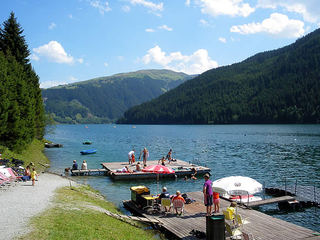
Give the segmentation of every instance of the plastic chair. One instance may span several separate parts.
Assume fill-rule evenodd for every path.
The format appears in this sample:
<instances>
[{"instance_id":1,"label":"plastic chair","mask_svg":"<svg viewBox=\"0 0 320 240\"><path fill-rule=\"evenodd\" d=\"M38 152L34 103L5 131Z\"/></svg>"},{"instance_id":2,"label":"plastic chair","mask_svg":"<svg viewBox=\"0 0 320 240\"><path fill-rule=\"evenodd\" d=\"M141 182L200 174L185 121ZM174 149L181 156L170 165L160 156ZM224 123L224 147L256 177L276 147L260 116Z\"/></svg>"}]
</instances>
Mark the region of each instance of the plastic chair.
<instances>
[{"instance_id":1,"label":"plastic chair","mask_svg":"<svg viewBox=\"0 0 320 240\"><path fill-rule=\"evenodd\" d=\"M227 233L230 235L230 239L241 239L242 233L238 227L233 227L229 224L226 221L225 225Z\"/></svg>"},{"instance_id":2,"label":"plastic chair","mask_svg":"<svg viewBox=\"0 0 320 240\"><path fill-rule=\"evenodd\" d=\"M170 212L171 208L171 199L169 198L161 198L161 208L163 208L165 212L166 212ZM169 210L167 211L167 208L169 208Z\"/></svg>"},{"instance_id":3,"label":"plastic chair","mask_svg":"<svg viewBox=\"0 0 320 240\"><path fill-rule=\"evenodd\" d=\"M184 204L183 200L179 199L174 199L172 203L173 203L173 207L178 213L179 208L180 210L180 215L183 215L184 211Z\"/></svg>"},{"instance_id":4,"label":"plastic chair","mask_svg":"<svg viewBox=\"0 0 320 240\"><path fill-rule=\"evenodd\" d=\"M247 218L243 218L240 214L236 214L235 217L236 220L238 225L243 228L244 223L245 224L247 224L250 222L246 220L248 219Z\"/></svg>"},{"instance_id":5,"label":"plastic chair","mask_svg":"<svg viewBox=\"0 0 320 240\"><path fill-rule=\"evenodd\" d=\"M224 214L226 220L234 220L234 215L231 211L225 210L223 210L223 214Z\"/></svg>"}]
</instances>

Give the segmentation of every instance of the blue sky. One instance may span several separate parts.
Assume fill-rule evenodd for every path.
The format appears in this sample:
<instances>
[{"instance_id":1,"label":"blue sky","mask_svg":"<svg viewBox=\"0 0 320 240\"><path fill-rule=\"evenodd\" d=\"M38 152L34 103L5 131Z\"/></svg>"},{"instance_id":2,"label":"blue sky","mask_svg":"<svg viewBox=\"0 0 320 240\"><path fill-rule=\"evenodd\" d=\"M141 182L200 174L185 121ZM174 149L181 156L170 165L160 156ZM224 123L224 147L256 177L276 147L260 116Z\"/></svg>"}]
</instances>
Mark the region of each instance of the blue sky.
<instances>
[{"instance_id":1,"label":"blue sky","mask_svg":"<svg viewBox=\"0 0 320 240\"><path fill-rule=\"evenodd\" d=\"M320 27L320 5L318 0L177 0L59 0L52 1L36 0L1 0L0 17L1 24L5 21L13 10L22 27L31 53L30 57L32 65L39 76L41 87L45 88L58 85L87 80L92 78L145 69L169 69L190 74L198 74L210 69L239 62L259 52L276 49L292 43L297 39Z\"/></svg>"}]
</instances>

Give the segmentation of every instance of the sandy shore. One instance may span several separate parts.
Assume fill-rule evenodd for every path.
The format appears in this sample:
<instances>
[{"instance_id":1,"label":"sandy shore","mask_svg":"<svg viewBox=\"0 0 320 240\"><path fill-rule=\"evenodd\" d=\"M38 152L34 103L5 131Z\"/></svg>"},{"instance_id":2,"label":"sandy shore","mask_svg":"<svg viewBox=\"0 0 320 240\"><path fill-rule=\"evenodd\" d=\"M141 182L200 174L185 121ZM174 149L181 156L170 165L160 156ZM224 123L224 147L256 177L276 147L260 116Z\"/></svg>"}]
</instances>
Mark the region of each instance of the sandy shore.
<instances>
[{"instance_id":1,"label":"sandy shore","mask_svg":"<svg viewBox=\"0 0 320 240\"><path fill-rule=\"evenodd\" d=\"M49 204L53 198L55 190L60 187L67 186L70 184L70 180L53 174L45 173L39 176L39 179L33 187L31 181L17 183L16 186L12 186L5 190L0 190L0 205L1 203L0 212L0 239L13 239L13 238L26 233L31 230L28 224L30 218L38 214L51 205Z\"/></svg>"}]
</instances>

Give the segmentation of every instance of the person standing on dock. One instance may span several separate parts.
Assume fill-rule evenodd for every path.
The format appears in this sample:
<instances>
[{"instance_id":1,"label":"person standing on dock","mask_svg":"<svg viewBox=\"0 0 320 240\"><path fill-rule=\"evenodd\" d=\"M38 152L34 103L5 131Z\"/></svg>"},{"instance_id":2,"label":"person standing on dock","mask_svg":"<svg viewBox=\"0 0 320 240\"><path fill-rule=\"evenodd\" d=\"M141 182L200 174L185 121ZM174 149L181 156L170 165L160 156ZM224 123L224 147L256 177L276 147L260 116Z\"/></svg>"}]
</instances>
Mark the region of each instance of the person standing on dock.
<instances>
[{"instance_id":1,"label":"person standing on dock","mask_svg":"<svg viewBox=\"0 0 320 240\"><path fill-rule=\"evenodd\" d=\"M205 207L206 205L206 212L207 210L206 216L211 216L212 212L213 198L212 183L210 179L208 178L210 178L209 174L205 174L204 176L205 182L203 186L204 202Z\"/></svg>"},{"instance_id":2,"label":"person standing on dock","mask_svg":"<svg viewBox=\"0 0 320 240\"><path fill-rule=\"evenodd\" d=\"M141 152L139 158L140 161L141 159L141 154L143 158L143 161L144 167L148 165L146 164L147 160L148 156L149 158L149 153L146 147L144 147L144 148Z\"/></svg>"},{"instance_id":3,"label":"person standing on dock","mask_svg":"<svg viewBox=\"0 0 320 240\"><path fill-rule=\"evenodd\" d=\"M134 156L135 149L132 149L128 154L128 158L129 164L130 164L134 163L132 161L132 156Z\"/></svg>"},{"instance_id":4,"label":"person standing on dock","mask_svg":"<svg viewBox=\"0 0 320 240\"><path fill-rule=\"evenodd\" d=\"M173 159L172 156L172 149L170 149L166 157L166 159L168 159L170 165L170 163Z\"/></svg>"}]
</instances>

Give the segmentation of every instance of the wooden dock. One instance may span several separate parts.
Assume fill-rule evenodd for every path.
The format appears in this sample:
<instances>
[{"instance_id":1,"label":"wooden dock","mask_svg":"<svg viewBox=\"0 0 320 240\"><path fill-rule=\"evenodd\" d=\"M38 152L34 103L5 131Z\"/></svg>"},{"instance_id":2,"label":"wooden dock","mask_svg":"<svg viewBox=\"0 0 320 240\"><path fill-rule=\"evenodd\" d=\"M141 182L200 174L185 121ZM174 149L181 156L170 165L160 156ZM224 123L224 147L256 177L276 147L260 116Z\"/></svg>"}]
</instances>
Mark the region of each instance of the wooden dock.
<instances>
[{"instance_id":1,"label":"wooden dock","mask_svg":"<svg viewBox=\"0 0 320 240\"><path fill-rule=\"evenodd\" d=\"M244 203L245 206L250 207L256 207L269 204L284 202L291 201L295 200L295 197L291 196L283 196L281 197L276 197L263 200L250 202L248 203Z\"/></svg>"},{"instance_id":2,"label":"wooden dock","mask_svg":"<svg viewBox=\"0 0 320 240\"><path fill-rule=\"evenodd\" d=\"M136 167L135 168L136 163L129 165L128 162L114 162L102 163L102 166L108 171L108 175L115 180L121 180L142 179L146 179L167 178L172 178L184 176L189 176L193 173L191 168L195 168L197 172L197 175L201 175L207 173L211 171L211 169L206 167L193 164L181 160L177 160L174 162L169 163L171 164L166 164L167 167L171 168L176 172L173 174L160 174L150 173L139 171L141 172L126 173L116 172L126 166L131 170L134 171ZM147 166L152 165L158 164L158 160L152 160L147 162ZM143 167L142 161L141 163L141 167Z\"/></svg>"},{"instance_id":3,"label":"wooden dock","mask_svg":"<svg viewBox=\"0 0 320 240\"><path fill-rule=\"evenodd\" d=\"M293 185L289 186L285 186L272 188L265 188L265 193L274 196L294 196L298 201L302 203L303 206L310 207L314 206L316 207L320 207L320 189L314 186L308 186Z\"/></svg>"},{"instance_id":4,"label":"wooden dock","mask_svg":"<svg viewBox=\"0 0 320 240\"><path fill-rule=\"evenodd\" d=\"M178 217L171 213L167 215L149 215L145 212L137 207L132 201L124 201L124 206L131 211L137 213L143 217L152 218L161 222L160 227L166 232L172 235L176 238L185 240L198 239L192 234L192 230L203 232L206 233L206 226L205 207L203 204L203 194L200 192L192 192L187 194L189 198L196 200L195 202L185 205L185 212L183 216ZM312 240L319 239L319 233L303 227L278 219L255 210L238 207L237 212L247 219L248 223L243 226L242 231L243 232L250 234L256 239L263 240L271 240L269 239L282 240L305 239ZM231 204L228 200L220 199L221 206L220 207L220 211L224 210Z\"/></svg>"},{"instance_id":5,"label":"wooden dock","mask_svg":"<svg viewBox=\"0 0 320 240\"><path fill-rule=\"evenodd\" d=\"M80 170L71 170L71 175L73 176L77 176L94 175L106 175L108 171L109 170L107 170L103 168L101 169L96 169Z\"/></svg>"}]
</instances>

